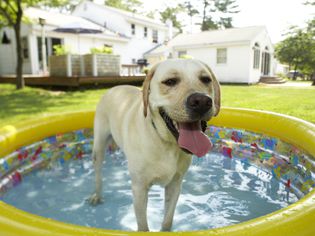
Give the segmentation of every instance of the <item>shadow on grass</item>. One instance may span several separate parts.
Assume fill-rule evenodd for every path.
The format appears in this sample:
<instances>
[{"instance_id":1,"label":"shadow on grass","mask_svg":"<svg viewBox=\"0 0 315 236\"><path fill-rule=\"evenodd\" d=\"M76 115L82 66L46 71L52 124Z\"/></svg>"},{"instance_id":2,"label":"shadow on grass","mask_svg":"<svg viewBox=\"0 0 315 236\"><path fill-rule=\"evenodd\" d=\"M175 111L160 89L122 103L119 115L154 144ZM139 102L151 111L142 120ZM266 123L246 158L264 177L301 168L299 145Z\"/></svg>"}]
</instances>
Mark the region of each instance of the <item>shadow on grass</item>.
<instances>
[{"instance_id":1,"label":"shadow on grass","mask_svg":"<svg viewBox=\"0 0 315 236\"><path fill-rule=\"evenodd\" d=\"M15 90L14 87L8 86L2 87L0 93L0 120L6 120L12 117L23 115L24 116L30 116L34 117L34 115L49 112L52 110L63 112L67 112L67 107L75 106L77 101L84 100L85 93L75 92L77 93L71 92L49 91L40 89L28 88L21 90Z\"/></svg>"}]
</instances>

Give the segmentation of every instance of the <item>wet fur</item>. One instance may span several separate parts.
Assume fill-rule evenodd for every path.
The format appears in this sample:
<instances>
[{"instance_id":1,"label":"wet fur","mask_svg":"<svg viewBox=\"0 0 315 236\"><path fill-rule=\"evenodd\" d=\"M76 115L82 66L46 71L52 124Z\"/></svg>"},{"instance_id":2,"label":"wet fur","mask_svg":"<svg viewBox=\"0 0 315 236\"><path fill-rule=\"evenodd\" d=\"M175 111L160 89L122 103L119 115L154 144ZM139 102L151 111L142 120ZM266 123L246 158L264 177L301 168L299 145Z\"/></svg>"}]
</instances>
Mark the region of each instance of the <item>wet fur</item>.
<instances>
[{"instance_id":1,"label":"wet fur","mask_svg":"<svg viewBox=\"0 0 315 236\"><path fill-rule=\"evenodd\" d=\"M96 190L89 200L91 204L97 204L101 202L102 184L102 177L101 168L105 152L111 136L124 152L128 160L128 167L131 178L135 213L139 231L149 231L147 220L147 211L148 191L152 185L157 184L165 187L165 213L161 230L166 231L171 230L175 208L180 192L183 178L191 162L191 156L178 147L177 142L165 124L158 111L161 106L173 120L181 122L191 120L185 107L186 99L190 94L197 92L209 95L213 100L213 108L202 118L207 121L213 116L217 115L220 109L220 90L218 82L210 69L200 61L175 59L162 62L154 66L148 74L143 86L143 91L136 87L130 86L118 86L111 89L104 95L97 106L94 124L94 137L93 156L95 172ZM162 83L165 79L175 77L181 81L176 87L171 88ZM199 78L201 73L210 76L213 81L208 85L203 84Z\"/></svg>"}]
</instances>

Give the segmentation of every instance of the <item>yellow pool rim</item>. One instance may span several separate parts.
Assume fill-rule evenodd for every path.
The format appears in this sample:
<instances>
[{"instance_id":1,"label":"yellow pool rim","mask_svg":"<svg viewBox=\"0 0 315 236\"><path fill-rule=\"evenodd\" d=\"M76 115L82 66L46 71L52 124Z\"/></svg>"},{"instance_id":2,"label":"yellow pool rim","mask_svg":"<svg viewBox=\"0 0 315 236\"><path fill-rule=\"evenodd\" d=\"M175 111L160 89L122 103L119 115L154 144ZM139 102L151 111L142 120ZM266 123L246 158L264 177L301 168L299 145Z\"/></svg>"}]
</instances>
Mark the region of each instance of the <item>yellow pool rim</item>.
<instances>
[{"instance_id":1,"label":"yellow pool rim","mask_svg":"<svg viewBox=\"0 0 315 236\"><path fill-rule=\"evenodd\" d=\"M88 236L111 235L115 236L124 235L150 235L154 234L162 236L167 235L174 235L190 236L194 235L203 236L218 235L241 236L249 235L256 236L282 235L287 236L308 236L315 235L315 189L297 202L287 207L272 213L249 221L234 225L210 230L189 232L131 232L108 230L79 226L65 223L45 218L25 212L5 203L0 200L0 235L33 236L41 235L50 236L65 236L84 235ZM300 119L275 113L245 109L223 108L219 116L211 120L209 123L214 125L244 129L259 133L263 133L269 136L278 138L296 146L304 150L315 157L315 125ZM45 117L15 125L10 125L0 128L0 157L10 153L23 145L27 145L52 135L60 133L68 132L79 129L92 127L94 115L93 111L67 113L54 116ZM189 218L187 221L189 225Z\"/></svg>"}]
</instances>

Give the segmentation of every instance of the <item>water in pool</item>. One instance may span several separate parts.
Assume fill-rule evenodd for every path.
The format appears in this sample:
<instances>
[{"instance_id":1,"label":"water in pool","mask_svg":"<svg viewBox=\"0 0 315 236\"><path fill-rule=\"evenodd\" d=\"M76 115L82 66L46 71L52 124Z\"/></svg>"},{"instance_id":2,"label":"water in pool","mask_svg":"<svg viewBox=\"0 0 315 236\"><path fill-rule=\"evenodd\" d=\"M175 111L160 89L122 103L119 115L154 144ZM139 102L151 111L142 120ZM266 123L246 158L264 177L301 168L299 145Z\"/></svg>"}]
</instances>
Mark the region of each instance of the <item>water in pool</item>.
<instances>
[{"instance_id":1,"label":"water in pool","mask_svg":"<svg viewBox=\"0 0 315 236\"><path fill-rule=\"evenodd\" d=\"M86 226L110 229L129 230L136 230L136 223L132 203L131 182L127 168L127 162L123 154L118 150L107 157L107 161L103 168L103 178L104 186L103 191L104 203L95 207L89 205L86 200L94 189L94 173L91 160L88 156L62 164L58 162L47 169L36 171L26 176L21 184L5 194L1 200L16 207L35 214L65 222ZM286 188L286 186L274 178L269 173L235 159L231 159L216 153L209 154L202 158L195 158L183 182L183 187L176 210L173 227L173 231L193 231L220 227L238 223L270 213L286 206L298 200L296 196ZM159 231L163 215L163 207L164 191L161 187L153 186L149 194L148 216L150 229L154 231Z\"/></svg>"}]
</instances>

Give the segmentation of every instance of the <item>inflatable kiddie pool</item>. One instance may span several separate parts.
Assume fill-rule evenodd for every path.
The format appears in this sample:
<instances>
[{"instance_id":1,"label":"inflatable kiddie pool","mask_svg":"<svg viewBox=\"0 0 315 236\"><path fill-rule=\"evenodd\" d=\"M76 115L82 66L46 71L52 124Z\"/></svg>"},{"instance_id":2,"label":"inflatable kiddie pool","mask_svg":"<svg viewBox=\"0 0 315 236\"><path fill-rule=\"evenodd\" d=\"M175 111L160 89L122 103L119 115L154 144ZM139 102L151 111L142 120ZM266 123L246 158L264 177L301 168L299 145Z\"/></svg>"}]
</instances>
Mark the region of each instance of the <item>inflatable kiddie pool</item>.
<instances>
[{"instance_id":1,"label":"inflatable kiddie pool","mask_svg":"<svg viewBox=\"0 0 315 236\"><path fill-rule=\"evenodd\" d=\"M230 158L236 152L247 161L252 158L252 154L248 154L248 150L261 158L256 163L269 166L271 172L288 186L294 186L297 191L306 194L299 201L287 207L264 216L241 223L225 227L202 231L186 232L172 232L171 235L259 235L263 236L272 235L309 235L315 235L315 184L314 180L315 166L315 125L299 119L274 113L243 109L223 108L219 116L210 121L209 135L215 143L228 138L231 145L221 144L216 148ZM50 157L40 155L41 149L34 148L33 153L30 157L18 151L23 147L45 139L47 143L55 142L59 134L67 133L82 129L91 128L93 124L94 112L87 112L76 112L41 118L21 124L7 126L0 128L0 194L13 188L9 191L14 191L14 185L22 180L23 176L34 170L44 167ZM153 233L117 231L86 227L64 223L28 213L0 201L0 235L46 235L147 235L151 234L164 235L170 235L170 232L157 232ZM266 153L273 149L277 152L285 148L286 158L281 153L277 159L272 155L261 154L261 149L268 149ZM84 148L80 148L79 153L77 149L75 155L80 155L84 152ZM249 150L243 147L249 144ZM21 168L22 161L26 166Z\"/></svg>"}]
</instances>

